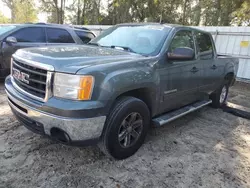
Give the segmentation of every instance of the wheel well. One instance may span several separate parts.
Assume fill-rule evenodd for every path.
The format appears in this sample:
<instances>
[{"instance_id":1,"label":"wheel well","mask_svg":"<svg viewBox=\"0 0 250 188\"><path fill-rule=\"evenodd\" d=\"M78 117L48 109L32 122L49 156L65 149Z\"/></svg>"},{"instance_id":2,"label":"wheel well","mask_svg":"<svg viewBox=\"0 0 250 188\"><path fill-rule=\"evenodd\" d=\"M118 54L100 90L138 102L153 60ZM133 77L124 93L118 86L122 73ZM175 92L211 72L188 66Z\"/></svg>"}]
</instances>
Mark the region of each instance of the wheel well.
<instances>
[{"instance_id":1,"label":"wheel well","mask_svg":"<svg viewBox=\"0 0 250 188\"><path fill-rule=\"evenodd\" d=\"M123 93L116 98L116 102L118 98L125 96L131 96L139 99L143 101L147 106L150 112L151 115L152 113L152 102L151 97L152 99L151 92L148 88L139 88L141 89L136 89L128 91L124 93Z\"/></svg>"},{"instance_id":2,"label":"wheel well","mask_svg":"<svg viewBox=\"0 0 250 188\"><path fill-rule=\"evenodd\" d=\"M229 85L232 85L233 83L234 76L235 76L233 72L229 72L231 73L227 73L225 77L225 80L229 81Z\"/></svg>"}]
</instances>

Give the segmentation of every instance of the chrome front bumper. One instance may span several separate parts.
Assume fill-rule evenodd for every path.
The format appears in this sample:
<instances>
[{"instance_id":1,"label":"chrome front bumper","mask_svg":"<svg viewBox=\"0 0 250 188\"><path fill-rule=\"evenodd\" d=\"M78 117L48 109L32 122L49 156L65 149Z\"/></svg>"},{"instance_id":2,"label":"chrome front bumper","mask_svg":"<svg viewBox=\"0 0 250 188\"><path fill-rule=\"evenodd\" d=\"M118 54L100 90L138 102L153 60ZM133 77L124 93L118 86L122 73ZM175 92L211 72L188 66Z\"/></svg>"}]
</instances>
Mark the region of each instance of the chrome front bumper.
<instances>
[{"instance_id":1,"label":"chrome front bumper","mask_svg":"<svg viewBox=\"0 0 250 188\"><path fill-rule=\"evenodd\" d=\"M51 114L45 113L36 109L30 107L17 100L13 97L6 91L7 94L9 99L8 100L10 106L14 112L14 113L18 113L22 115L24 117L33 121L37 124L39 125L39 124L43 126L44 132L46 135L51 136L51 129L54 128L58 128L66 132L72 141L81 141L99 138L101 136L106 118L106 116L100 116L98 117L81 119L77 118L69 118L58 116Z\"/></svg>"}]
</instances>

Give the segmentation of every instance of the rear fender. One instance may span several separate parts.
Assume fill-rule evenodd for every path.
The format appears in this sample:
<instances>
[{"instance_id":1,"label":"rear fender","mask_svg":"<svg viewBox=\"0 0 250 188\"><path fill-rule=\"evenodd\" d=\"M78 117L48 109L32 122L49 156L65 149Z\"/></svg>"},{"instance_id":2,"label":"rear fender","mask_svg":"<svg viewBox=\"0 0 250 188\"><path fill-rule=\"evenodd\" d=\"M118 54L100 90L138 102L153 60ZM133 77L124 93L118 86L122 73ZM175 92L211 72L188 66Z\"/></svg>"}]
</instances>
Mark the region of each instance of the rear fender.
<instances>
[{"instance_id":1,"label":"rear fender","mask_svg":"<svg viewBox=\"0 0 250 188\"><path fill-rule=\"evenodd\" d=\"M224 76L225 76L229 73L234 73L235 77L237 74L238 70L239 60L235 58L231 58L227 60L226 65L224 71Z\"/></svg>"}]
</instances>

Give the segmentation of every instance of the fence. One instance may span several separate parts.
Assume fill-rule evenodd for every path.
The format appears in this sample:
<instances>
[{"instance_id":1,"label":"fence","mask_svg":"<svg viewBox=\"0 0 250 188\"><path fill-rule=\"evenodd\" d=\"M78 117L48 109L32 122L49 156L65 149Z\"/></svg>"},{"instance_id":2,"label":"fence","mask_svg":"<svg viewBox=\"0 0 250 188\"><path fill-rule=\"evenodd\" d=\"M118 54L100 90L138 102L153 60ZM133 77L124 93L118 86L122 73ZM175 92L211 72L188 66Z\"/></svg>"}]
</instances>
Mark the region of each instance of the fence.
<instances>
[{"instance_id":1,"label":"fence","mask_svg":"<svg viewBox=\"0 0 250 188\"><path fill-rule=\"evenodd\" d=\"M250 80L250 27L193 27L196 28L201 29L210 32L213 36L216 45L217 51L219 54L228 55L239 58L240 62L239 65L239 69L237 75L238 79L245 79ZM86 27L93 31L96 35L98 35L104 30L110 27L111 26L97 25L91 25L87 26Z\"/></svg>"},{"instance_id":2,"label":"fence","mask_svg":"<svg viewBox=\"0 0 250 188\"><path fill-rule=\"evenodd\" d=\"M211 33L212 34L216 45L217 51L219 53L225 55L231 55L231 56L239 58L240 61L239 68L237 75L238 78L242 79L246 79L250 80L250 27L197 27L197 28L205 30Z\"/></svg>"}]
</instances>

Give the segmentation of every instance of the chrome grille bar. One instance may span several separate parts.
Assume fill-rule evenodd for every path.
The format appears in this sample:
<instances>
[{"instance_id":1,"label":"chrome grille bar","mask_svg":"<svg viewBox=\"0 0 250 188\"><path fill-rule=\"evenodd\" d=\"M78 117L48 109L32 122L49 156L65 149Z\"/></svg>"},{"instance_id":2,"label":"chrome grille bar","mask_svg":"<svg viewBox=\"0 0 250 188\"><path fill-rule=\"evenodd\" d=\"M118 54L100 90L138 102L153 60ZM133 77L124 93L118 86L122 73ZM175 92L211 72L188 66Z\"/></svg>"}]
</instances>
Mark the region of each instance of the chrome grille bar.
<instances>
[{"instance_id":1,"label":"chrome grille bar","mask_svg":"<svg viewBox=\"0 0 250 188\"><path fill-rule=\"evenodd\" d=\"M48 100L52 95L51 88L51 81L53 76L53 72L48 71L52 69L50 65L48 65L48 69L44 69L47 65L41 64L28 60L21 59L21 62L19 57L13 56L11 68L12 81L13 85L17 90L26 95L37 100L44 102Z\"/></svg>"},{"instance_id":2,"label":"chrome grille bar","mask_svg":"<svg viewBox=\"0 0 250 188\"><path fill-rule=\"evenodd\" d=\"M16 83L17 81L19 85L20 84L25 87L32 90L45 94L45 91L43 90L37 89L28 85L28 84L22 82L16 79L15 78Z\"/></svg>"},{"instance_id":3,"label":"chrome grille bar","mask_svg":"<svg viewBox=\"0 0 250 188\"><path fill-rule=\"evenodd\" d=\"M13 57L15 59L18 61L22 62L28 65L41 69L49 71L53 71L52 72L54 71L54 67L50 65L44 64L37 62L27 59L22 58L14 54Z\"/></svg>"},{"instance_id":4,"label":"chrome grille bar","mask_svg":"<svg viewBox=\"0 0 250 188\"><path fill-rule=\"evenodd\" d=\"M26 69L28 68L23 67L16 63L16 61L13 61L13 64L18 67L18 68L23 70L26 71L36 74L43 76L48 76L46 74L42 73L32 70Z\"/></svg>"}]
</instances>

